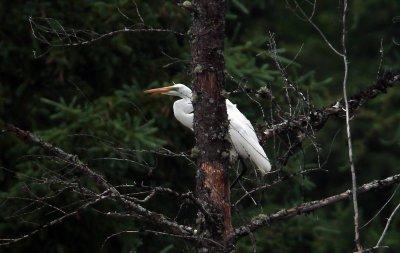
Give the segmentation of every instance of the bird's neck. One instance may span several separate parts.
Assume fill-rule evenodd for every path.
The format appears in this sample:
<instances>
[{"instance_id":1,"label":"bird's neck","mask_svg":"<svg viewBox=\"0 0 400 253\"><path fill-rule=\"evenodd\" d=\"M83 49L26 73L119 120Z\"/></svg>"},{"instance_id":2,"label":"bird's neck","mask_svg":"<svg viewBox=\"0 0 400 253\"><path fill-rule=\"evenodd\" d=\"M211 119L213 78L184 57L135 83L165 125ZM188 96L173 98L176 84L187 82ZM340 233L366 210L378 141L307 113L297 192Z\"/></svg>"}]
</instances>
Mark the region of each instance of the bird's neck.
<instances>
[{"instance_id":1,"label":"bird's neck","mask_svg":"<svg viewBox=\"0 0 400 253\"><path fill-rule=\"evenodd\" d=\"M192 93L191 92L189 93L190 92L183 94L179 94L179 97L182 99L186 99L191 100L192 98Z\"/></svg>"}]
</instances>

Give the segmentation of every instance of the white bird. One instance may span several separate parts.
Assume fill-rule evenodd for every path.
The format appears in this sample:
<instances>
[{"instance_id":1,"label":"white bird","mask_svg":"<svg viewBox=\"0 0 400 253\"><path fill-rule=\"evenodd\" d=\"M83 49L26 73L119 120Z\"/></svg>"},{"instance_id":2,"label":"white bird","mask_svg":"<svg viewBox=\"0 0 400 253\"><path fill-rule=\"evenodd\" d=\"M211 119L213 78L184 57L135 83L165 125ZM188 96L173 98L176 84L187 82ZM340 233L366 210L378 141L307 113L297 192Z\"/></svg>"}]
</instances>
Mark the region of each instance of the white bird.
<instances>
[{"instance_id":1,"label":"white bird","mask_svg":"<svg viewBox=\"0 0 400 253\"><path fill-rule=\"evenodd\" d=\"M235 150L241 158L251 160L256 166L263 176L271 170L271 165L265 152L259 143L257 136L251 123L237 108L235 104L226 99L226 105L229 123L229 130L230 140ZM192 92L190 88L182 84L175 84L171 86L152 89L144 91L146 93L161 94L179 97L182 98L174 102L173 107L174 116L175 116L177 120L185 126L193 131L193 119Z\"/></svg>"}]
</instances>

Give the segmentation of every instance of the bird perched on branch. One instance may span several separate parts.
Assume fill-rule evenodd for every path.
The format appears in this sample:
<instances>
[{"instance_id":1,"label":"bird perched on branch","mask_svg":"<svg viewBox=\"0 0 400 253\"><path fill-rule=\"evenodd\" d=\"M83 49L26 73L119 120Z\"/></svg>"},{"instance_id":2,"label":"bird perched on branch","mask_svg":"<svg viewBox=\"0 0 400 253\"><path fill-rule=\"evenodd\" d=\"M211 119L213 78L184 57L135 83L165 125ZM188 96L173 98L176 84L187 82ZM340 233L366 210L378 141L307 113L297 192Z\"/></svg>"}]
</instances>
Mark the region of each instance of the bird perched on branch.
<instances>
[{"instance_id":1,"label":"bird perched on branch","mask_svg":"<svg viewBox=\"0 0 400 253\"><path fill-rule=\"evenodd\" d=\"M229 123L229 131L230 141L234 149L242 159L248 159L253 162L261 174L264 175L271 170L271 165L267 156L259 142L251 122L238 110L235 104L226 99L226 105ZM173 103L173 111L176 118L179 122L193 131L193 119L192 92L190 88L182 84L175 84L171 86L152 89L144 91L146 93L157 94L161 94L179 97L181 98Z\"/></svg>"}]
</instances>

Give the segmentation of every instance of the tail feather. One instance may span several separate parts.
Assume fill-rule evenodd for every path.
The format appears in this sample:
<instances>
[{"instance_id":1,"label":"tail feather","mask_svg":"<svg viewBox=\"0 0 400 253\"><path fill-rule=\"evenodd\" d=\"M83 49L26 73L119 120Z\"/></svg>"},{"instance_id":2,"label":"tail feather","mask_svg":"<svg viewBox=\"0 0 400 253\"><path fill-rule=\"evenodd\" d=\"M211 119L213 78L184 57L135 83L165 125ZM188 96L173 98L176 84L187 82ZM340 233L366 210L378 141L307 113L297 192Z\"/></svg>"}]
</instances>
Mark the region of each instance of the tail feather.
<instances>
[{"instance_id":1,"label":"tail feather","mask_svg":"<svg viewBox=\"0 0 400 253\"><path fill-rule=\"evenodd\" d=\"M263 155L260 151L260 153L256 153L252 155L250 155L250 159L256 166L260 172L264 175L271 171L271 165L267 157L263 151Z\"/></svg>"}]
</instances>

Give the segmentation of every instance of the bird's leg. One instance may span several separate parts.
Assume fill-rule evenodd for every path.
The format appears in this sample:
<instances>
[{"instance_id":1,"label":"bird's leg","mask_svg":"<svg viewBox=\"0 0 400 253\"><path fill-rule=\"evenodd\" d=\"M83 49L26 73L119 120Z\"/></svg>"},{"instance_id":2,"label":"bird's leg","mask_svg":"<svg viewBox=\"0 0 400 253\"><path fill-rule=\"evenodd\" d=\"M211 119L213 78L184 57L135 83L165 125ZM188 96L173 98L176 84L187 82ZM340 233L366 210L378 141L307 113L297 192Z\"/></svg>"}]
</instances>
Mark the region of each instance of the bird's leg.
<instances>
[{"instance_id":1,"label":"bird's leg","mask_svg":"<svg viewBox=\"0 0 400 253\"><path fill-rule=\"evenodd\" d=\"M240 163L243 165L242 171L240 173L233 182L230 187L232 189L235 185L242 177L246 172L247 172L248 168L241 158L239 158Z\"/></svg>"}]
</instances>

